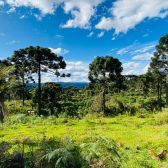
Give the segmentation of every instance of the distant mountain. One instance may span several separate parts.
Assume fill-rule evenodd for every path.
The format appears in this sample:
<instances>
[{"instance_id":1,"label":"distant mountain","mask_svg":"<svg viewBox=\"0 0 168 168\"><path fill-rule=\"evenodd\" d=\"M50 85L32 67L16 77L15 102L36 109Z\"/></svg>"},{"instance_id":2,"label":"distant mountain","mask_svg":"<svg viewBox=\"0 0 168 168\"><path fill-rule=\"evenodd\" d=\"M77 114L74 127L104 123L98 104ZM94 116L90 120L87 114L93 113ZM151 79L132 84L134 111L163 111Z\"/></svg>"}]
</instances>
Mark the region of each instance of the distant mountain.
<instances>
[{"instance_id":1,"label":"distant mountain","mask_svg":"<svg viewBox=\"0 0 168 168\"><path fill-rule=\"evenodd\" d=\"M58 83L63 87L74 86L80 88L80 89L85 86L88 86L88 83L84 82L56 82L54 83ZM27 83L27 88L28 90L33 89L33 88L38 86L38 83L29 83L28 85ZM41 83L41 86L45 84L43 83Z\"/></svg>"}]
</instances>

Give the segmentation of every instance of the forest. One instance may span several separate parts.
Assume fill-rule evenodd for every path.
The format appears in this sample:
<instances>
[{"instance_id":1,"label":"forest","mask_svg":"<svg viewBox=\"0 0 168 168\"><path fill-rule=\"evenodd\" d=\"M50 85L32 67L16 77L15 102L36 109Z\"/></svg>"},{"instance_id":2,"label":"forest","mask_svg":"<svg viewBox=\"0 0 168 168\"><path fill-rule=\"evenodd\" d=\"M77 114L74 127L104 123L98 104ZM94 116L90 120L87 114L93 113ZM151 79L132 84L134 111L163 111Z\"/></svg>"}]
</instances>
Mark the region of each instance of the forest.
<instances>
[{"instance_id":1,"label":"forest","mask_svg":"<svg viewBox=\"0 0 168 168\"><path fill-rule=\"evenodd\" d=\"M41 85L42 77L42 72L54 75L60 78L69 78L71 74L60 73L59 69L66 69L66 63L62 57L52 53L50 49L46 48L32 46L14 51L12 56L4 60L0 60L0 168L122 168L126 167L133 168L166 168L168 164L167 156L168 150L168 79L168 33L159 39L158 43L155 47L156 51L151 59L150 65L146 74L136 75L122 75L123 68L121 63L118 59L111 56L97 56L93 62L89 64L88 78L90 82L87 86L80 88L74 86L62 87L59 83L53 82L47 82ZM35 82L33 75L38 75L38 87L28 89L30 84Z\"/></svg>"}]
</instances>

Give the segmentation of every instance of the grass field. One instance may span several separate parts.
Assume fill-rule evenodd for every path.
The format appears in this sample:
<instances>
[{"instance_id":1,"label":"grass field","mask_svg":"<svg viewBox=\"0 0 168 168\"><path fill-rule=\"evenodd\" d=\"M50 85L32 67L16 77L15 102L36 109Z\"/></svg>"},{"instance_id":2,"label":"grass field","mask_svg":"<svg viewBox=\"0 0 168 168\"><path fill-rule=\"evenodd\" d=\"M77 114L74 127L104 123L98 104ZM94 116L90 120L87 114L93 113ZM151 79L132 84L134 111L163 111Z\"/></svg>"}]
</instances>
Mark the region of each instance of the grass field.
<instances>
[{"instance_id":1,"label":"grass field","mask_svg":"<svg viewBox=\"0 0 168 168\"><path fill-rule=\"evenodd\" d=\"M79 146L78 152L80 153L83 162L86 162L80 167L87 167L103 160L106 167L113 167L108 158L111 155L106 147L100 152L97 145L96 149L93 147L97 141L97 137L103 138L108 142L115 141L118 148L115 148L120 156L120 164L115 164L119 167L143 167L148 168L157 167L155 168L161 167L165 168L168 167L168 162L165 155L161 157L162 150L168 150L168 111L164 111L160 113L143 116L145 118L138 118L135 116L130 116L122 115L112 118L107 118L97 115L89 114L81 120L77 119L57 118L51 116L46 118L34 116L27 116L23 114L12 116L5 121L5 123L0 125L0 160L2 161L5 157L9 157L14 151L22 151L24 147L25 156L38 164L41 157L45 154L57 148L63 147L67 148L70 146ZM91 153L95 152L93 156L90 156ZM117 160L117 156L112 157ZM102 147L99 142L100 148Z\"/></svg>"}]
</instances>

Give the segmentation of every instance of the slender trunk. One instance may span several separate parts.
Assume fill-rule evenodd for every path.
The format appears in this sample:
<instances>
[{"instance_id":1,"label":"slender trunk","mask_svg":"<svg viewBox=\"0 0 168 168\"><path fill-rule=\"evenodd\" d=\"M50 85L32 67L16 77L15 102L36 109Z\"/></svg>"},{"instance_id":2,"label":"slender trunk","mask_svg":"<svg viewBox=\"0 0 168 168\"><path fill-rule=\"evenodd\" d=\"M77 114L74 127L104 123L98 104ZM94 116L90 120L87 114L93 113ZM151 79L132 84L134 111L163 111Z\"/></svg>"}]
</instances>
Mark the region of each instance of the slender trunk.
<instances>
[{"instance_id":1,"label":"slender trunk","mask_svg":"<svg viewBox=\"0 0 168 168\"><path fill-rule=\"evenodd\" d=\"M158 109L159 107L159 78L157 81L157 90L158 102Z\"/></svg>"},{"instance_id":2,"label":"slender trunk","mask_svg":"<svg viewBox=\"0 0 168 168\"><path fill-rule=\"evenodd\" d=\"M10 94L9 92L8 99L9 103L11 99Z\"/></svg>"},{"instance_id":3,"label":"slender trunk","mask_svg":"<svg viewBox=\"0 0 168 168\"><path fill-rule=\"evenodd\" d=\"M38 76L38 114L40 117L41 113L41 72L40 67L41 69L40 64L39 62Z\"/></svg>"},{"instance_id":4,"label":"slender trunk","mask_svg":"<svg viewBox=\"0 0 168 168\"><path fill-rule=\"evenodd\" d=\"M162 101L162 76L161 79L160 84L161 82L160 89L160 112L162 109L161 105Z\"/></svg>"},{"instance_id":5,"label":"slender trunk","mask_svg":"<svg viewBox=\"0 0 168 168\"><path fill-rule=\"evenodd\" d=\"M167 57L167 71L166 84L166 108L168 108L168 55Z\"/></svg>"},{"instance_id":6,"label":"slender trunk","mask_svg":"<svg viewBox=\"0 0 168 168\"><path fill-rule=\"evenodd\" d=\"M103 76L104 81L103 86L103 114L105 114L105 73Z\"/></svg>"},{"instance_id":7,"label":"slender trunk","mask_svg":"<svg viewBox=\"0 0 168 168\"><path fill-rule=\"evenodd\" d=\"M0 120L2 124L4 120L4 118L3 113L1 108L0 110Z\"/></svg>"},{"instance_id":8,"label":"slender trunk","mask_svg":"<svg viewBox=\"0 0 168 168\"><path fill-rule=\"evenodd\" d=\"M50 106L51 114L52 116L54 113L54 108L52 107L54 107L53 103L54 105L53 101Z\"/></svg>"},{"instance_id":9,"label":"slender trunk","mask_svg":"<svg viewBox=\"0 0 168 168\"><path fill-rule=\"evenodd\" d=\"M160 93L159 82L159 78L158 78L157 91L158 89L157 93L158 91L158 108L160 111Z\"/></svg>"},{"instance_id":10,"label":"slender trunk","mask_svg":"<svg viewBox=\"0 0 168 168\"><path fill-rule=\"evenodd\" d=\"M0 105L1 107L0 116L1 121L3 124L3 120L6 116L7 118L7 113L5 105L4 100L3 98L0 98Z\"/></svg>"},{"instance_id":11,"label":"slender trunk","mask_svg":"<svg viewBox=\"0 0 168 168\"><path fill-rule=\"evenodd\" d=\"M108 101L110 101L109 96L109 85L108 88Z\"/></svg>"},{"instance_id":12,"label":"slender trunk","mask_svg":"<svg viewBox=\"0 0 168 168\"><path fill-rule=\"evenodd\" d=\"M23 107L24 105L24 75L23 77Z\"/></svg>"},{"instance_id":13,"label":"slender trunk","mask_svg":"<svg viewBox=\"0 0 168 168\"><path fill-rule=\"evenodd\" d=\"M168 77L167 75L166 88L166 108L168 108Z\"/></svg>"}]
</instances>

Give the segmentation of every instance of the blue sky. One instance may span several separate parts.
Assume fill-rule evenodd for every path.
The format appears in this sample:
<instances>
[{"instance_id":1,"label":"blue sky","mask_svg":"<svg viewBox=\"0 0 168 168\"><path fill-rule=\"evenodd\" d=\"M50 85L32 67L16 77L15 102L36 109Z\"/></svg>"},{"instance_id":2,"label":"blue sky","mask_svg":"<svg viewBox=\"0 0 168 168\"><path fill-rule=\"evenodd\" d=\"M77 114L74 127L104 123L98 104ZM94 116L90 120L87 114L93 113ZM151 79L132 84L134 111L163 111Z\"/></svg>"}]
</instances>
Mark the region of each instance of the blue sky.
<instances>
[{"instance_id":1,"label":"blue sky","mask_svg":"<svg viewBox=\"0 0 168 168\"><path fill-rule=\"evenodd\" d=\"M168 33L168 0L0 0L0 19L1 23L0 28L0 59L4 59L12 56L14 50L16 50L30 46L39 46L49 48L59 56L59 55L63 56L67 64L66 70L63 70L72 74L71 78L59 78L46 74L42 74L42 82L52 81L77 82L87 82L88 70L88 65L98 56L104 56L109 55L120 60L124 69L122 74L135 74L137 75L146 73L149 63L160 37Z\"/></svg>"}]
</instances>

